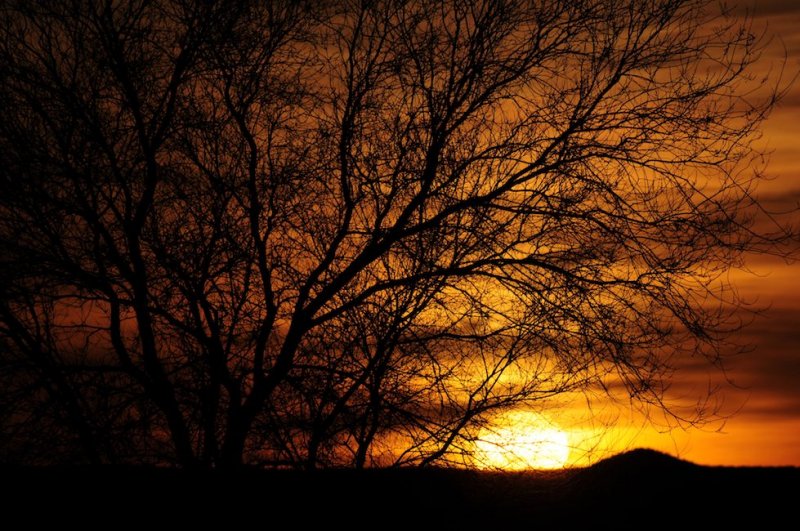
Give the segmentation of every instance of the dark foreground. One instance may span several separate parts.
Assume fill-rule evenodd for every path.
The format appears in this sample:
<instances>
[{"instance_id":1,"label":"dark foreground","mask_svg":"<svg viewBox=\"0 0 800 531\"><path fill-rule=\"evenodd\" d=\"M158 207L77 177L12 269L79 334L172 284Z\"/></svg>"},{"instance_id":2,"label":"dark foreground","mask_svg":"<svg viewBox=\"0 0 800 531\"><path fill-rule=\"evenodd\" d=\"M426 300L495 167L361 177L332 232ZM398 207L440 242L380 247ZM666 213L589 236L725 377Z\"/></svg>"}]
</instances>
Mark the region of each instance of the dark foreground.
<instances>
[{"instance_id":1,"label":"dark foreground","mask_svg":"<svg viewBox=\"0 0 800 531\"><path fill-rule=\"evenodd\" d=\"M172 524L257 529L325 529L334 524L344 524L343 529L394 529L398 527L422 529L500 529L503 524L514 524L513 529L570 528L575 524L590 523L601 528L661 528L666 525L733 524L795 522L800 510L800 468L719 468L698 466L653 452L640 450L617 456L586 469L557 472L501 473L440 469L301 472L248 470L235 473L133 468L94 468L0 469L3 496L0 508L7 519L23 517L26 528L41 523L99 524L112 530L120 524L137 524L157 528Z\"/></svg>"}]
</instances>

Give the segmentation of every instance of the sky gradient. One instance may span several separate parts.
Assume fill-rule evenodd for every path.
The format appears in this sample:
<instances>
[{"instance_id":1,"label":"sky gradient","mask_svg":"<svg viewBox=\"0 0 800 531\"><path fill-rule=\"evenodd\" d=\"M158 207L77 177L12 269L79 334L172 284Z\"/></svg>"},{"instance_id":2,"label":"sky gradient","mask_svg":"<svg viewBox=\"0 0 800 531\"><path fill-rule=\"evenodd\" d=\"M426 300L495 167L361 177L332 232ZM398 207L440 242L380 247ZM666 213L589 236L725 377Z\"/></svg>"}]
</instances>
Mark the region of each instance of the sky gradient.
<instances>
[{"instance_id":1,"label":"sky gradient","mask_svg":"<svg viewBox=\"0 0 800 531\"><path fill-rule=\"evenodd\" d=\"M614 446L647 446L663 450L698 463L722 465L800 465L800 264L762 256L750 256L745 266L753 272L733 271L732 276L742 298L765 310L734 340L753 349L749 353L726 360L727 375L733 385L724 385L716 397L725 420L709 424L703 429L665 431L652 426L638 431L635 421L615 435ZM771 210L784 212L800 207L800 82L796 80L764 125L759 143L770 153L766 174L771 179L759 186L759 198ZM766 31L771 40L757 66L756 75L774 74L782 68L784 86L800 72L800 3L796 0L751 1L755 29ZM693 374L684 371L674 384L688 388L708 381L707 369L698 367ZM798 226L797 214L781 218Z\"/></svg>"},{"instance_id":2,"label":"sky gradient","mask_svg":"<svg viewBox=\"0 0 800 531\"><path fill-rule=\"evenodd\" d=\"M731 0L733 20L701 22L725 0L664 1L675 13L633 0L620 12L615 0L543 16L550 4L494 10L486 0L482 9L441 8L410 2L405 10L288 11L278 25L270 10L184 12L171 4L84 13L21 9L0 30L3 105L0 239L3 279L0 339L11 354L0 382L0 420L14 427L0 443L0 459L109 461L233 467L249 462L308 467L438 463L501 468L581 466L635 447L650 447L703 465L800 465L800 237L787 242L785 226L800 234L800 0ZM727 222L726 207L734 217L754 213L755 234L779 234L777 248ZM731 323L730 343L720 347L724 366L715 363L713 334ZM763 52L753 57L749 32L737 32L737 21L751 25ZM776 91L783 96L766 122L758 121ZM260 44L277 30L275 49ZM741 77L738 59L754 61ZM766 177L752 192L750 175ZM753 251L737 263L736 248Z\"/></svg>"}]
</instances>

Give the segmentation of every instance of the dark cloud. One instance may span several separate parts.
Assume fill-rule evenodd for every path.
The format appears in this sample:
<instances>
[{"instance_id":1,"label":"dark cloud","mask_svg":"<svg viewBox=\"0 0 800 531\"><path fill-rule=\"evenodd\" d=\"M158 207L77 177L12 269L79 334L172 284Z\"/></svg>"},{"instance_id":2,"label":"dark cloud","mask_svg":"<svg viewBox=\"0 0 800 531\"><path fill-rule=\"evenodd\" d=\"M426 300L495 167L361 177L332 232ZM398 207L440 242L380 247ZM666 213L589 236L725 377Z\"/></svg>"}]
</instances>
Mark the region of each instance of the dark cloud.
<instances>
[{"instance_id":1,"label":"dark cloud","mask_svg":"<svg viewBox=\"0 0 800 531\"><path fill-rule=\"evenodd\" d=\"M760 422L771 420L786 420L787 418L800 419L800 401L784 400L777 400L768 402L764 401L759 402L749 399L737 414L745 420L756 421Z\"/></svg>"},{"instance_id":2,"label":"dark cloud","mask_svg":"<svg viewBox=\"0 0 800 531\"><path fill-rule=\"evenodd\" d=\"M734 11L738 14L750 13L757 17L761 17L777 15L787 15L796 14L800 15L800 3L796 0L743 0L735 5Z\"/></svg>"},{"instance_id":3,"label":"dark cloud","mask_svg":"<svg viewBox=\"0 0 800 531\"><path fill-rule=\"evenodd\" d=\"M797 112L796 108L800 106L800 90L797 89L797 83L795 82L794 88L783 96L781 100L779 101L776 112L786 111L793 112ZM800 21L798 23L800 26Z\"/></svg>"},{"instance_id":4,"label":"dark cloud","mask_svg":"<svg viewBox=\"0 0 800 531\"><path fill-rule=\"evenodd\" d=\"M767 210L772 211L796 210L800 205L800 187L794 187L788 186L782 190L758 192L757 197L759 201ZM789 185L797 183L800 179L795 178L793 179L785 179Z\"/></svg>"}]
</instances>

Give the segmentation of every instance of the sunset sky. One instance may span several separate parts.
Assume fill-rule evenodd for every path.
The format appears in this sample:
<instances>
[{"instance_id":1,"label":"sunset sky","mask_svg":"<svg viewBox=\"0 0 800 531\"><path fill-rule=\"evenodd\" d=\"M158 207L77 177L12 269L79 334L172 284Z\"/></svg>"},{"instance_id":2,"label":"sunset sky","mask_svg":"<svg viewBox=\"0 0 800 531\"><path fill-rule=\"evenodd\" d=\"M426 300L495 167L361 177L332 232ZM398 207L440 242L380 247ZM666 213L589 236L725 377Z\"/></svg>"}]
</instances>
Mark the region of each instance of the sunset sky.
<instances>
[{"instance_id":1,"label":"sunset sky","mask_svg":"<svg viewBox=\"0 0 800 531\"><path fill-rule=\"evenodd\" d=\"M0 463L170 464L188 468L293 467L300 468L449 465L481 469L578 468L635 448L650 448L707 466L800 466L800 0L742 0L555 2L426 2L326 4L248 4L229 14L224 3L201 9L168 0L132 8L124 2L78 10L56 3L6 9L0 26L0 284Z\"/></svg>"},{"instance_id":2,"label":"sunset sky","mask_svg":"<svg viewBox=\"0 0 800 531\"><path fill-rule=\"evenodd\" d=\"M724 385L717 397L721 401L721 412L731 416L725 422L711 423L702 430L672 430L667 432L651 427L639 431L634 421L627 428L609 433L609 447L650 446L702 464L747 465L800 465L800 280L800 264L787 264L782 260L754 256L746 264L756 274L734 271L734 279L744 299L756 302L755 307L768 309L758 317L736 338L739 343L752 346L753 351L727 361L728 375L734 386ZM767 173L772 180L761 184L759 197L768 207L776 211L785 211L800 206L800 82L796 81L765 124L761 142L771 153ZM795 0L760 0L754 4L755 28L765 30L774 37L759 64L759 73L774 72L784 66L784 83L795 77L800 69L800 3ZM685 370L675 383L675 389L684 388L689 391L708 382L707 367L696 369L696 376ZM618 425L626 425L621 418ZM573 460L580 458L577 452Z\"/></svg>"}]
</instances>

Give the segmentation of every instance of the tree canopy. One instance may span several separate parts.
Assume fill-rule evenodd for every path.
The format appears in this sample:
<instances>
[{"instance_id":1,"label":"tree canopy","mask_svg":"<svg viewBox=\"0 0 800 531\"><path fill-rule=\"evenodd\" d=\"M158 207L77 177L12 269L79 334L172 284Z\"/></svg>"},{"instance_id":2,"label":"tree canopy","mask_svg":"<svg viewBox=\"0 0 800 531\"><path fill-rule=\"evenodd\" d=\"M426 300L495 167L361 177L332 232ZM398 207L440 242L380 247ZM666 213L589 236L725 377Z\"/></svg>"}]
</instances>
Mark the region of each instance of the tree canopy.
<instances>
[{"instance_id":1,"label":"tree canopy","mask_svg":"<svg viewBox=\"0 0 800 531\"><path fill-rule=\"evenodd\" d=\"M359 2L196 2L188 0L5 2L0 21L0 455L4 460L175 463L185 466L360 466L465 462L490 415L516 407L531 407L567 392L623 386L634 402L661 403L670 372L687 355L718 363L718 343L735 328L739 302L723 276L747 252L778 252L789 231L777 224L772 232L754 229L757 150L751 144L779 92L754 93L748 69L758 57L759 40L744 23L703 0L430 0Z\"/></svg>"}]
</instances>

